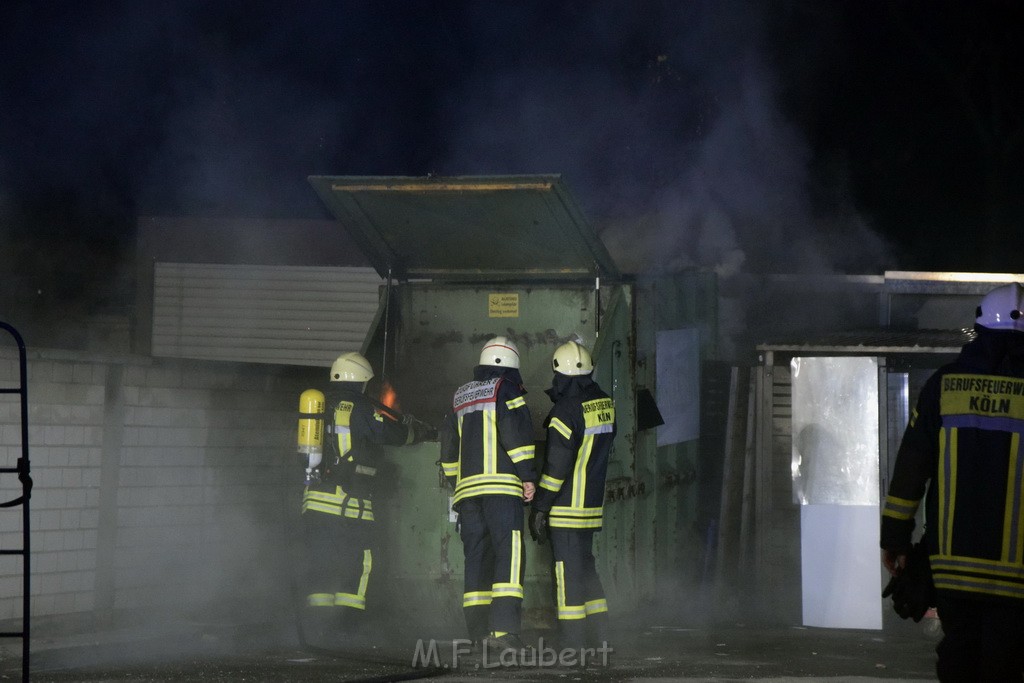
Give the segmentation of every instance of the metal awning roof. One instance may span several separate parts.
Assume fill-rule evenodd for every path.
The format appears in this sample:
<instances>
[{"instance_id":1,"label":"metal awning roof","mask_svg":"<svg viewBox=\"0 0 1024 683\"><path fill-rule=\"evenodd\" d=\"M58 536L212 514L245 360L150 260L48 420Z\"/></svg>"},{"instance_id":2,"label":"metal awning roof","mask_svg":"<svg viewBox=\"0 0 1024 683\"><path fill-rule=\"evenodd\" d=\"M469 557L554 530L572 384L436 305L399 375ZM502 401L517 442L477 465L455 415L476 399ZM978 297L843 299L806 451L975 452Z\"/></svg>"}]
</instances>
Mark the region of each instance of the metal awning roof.
<instances>
[{"instance_id":1,"label":"metal awning roof","mask_svg":"<svg viewBox=\"0 0 1024 683\"><path fill-rule=\"evenodd\" d=\"M592 278L596 276L618 277L618 270L603 244L594 233L558 175L517 176L407 177L343 176L312 176L308 179L326 205L354 239L383 278L390 274L401 279L541 280Z\"/></svg>"},{"instance_id":2,"label":"metal awning roof","mask_svg":"<svg viewBox=\"0 0 1024 683\"><path fill-rule=\"evenodd\" d=\"M951 330L897 330L878 329L872 330L837 332L758 344L756 350L789 353L796 355L881 355L904 354L958 354L962 346L972 340L976 334L973 329Z\"/></svg>"}]
</instances>

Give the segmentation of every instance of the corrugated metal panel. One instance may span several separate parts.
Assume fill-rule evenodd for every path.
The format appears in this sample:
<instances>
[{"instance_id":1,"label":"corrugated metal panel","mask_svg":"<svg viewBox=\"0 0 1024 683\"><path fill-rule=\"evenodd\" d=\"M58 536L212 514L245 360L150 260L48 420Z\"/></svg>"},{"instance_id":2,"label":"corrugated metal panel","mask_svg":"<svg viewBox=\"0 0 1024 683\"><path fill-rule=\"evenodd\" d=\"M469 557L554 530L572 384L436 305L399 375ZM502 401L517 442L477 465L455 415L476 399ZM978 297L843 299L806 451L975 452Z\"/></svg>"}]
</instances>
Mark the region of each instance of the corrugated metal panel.
<instances>
[{"instance_id":1,"label":"corrugated metal panel","mask_svg":"<svg viewBox=\"0 0 1024 683\"><path fill-rule=\"evenodd\" d=\"M791 352L795 354L862 355L910 354L957 354L963 345L971 341L977 335L972 329L950 330L899 330L877 329L873 330L818 333L802 338L768 342L757 345L757 351Z\"/></svg>"},{"instance_id":2,"label":"corrugated metal panel","mask_svg":"<svg viewBox=\"0 0 1024 683\"><path fill-rule=\"evenodd\" d=\"M153 356L328 367L340 352L361 349L378 308L381 277L371 268L346 268L167 263L155 263L152 352Z\"/></svg>"}]
</instances>

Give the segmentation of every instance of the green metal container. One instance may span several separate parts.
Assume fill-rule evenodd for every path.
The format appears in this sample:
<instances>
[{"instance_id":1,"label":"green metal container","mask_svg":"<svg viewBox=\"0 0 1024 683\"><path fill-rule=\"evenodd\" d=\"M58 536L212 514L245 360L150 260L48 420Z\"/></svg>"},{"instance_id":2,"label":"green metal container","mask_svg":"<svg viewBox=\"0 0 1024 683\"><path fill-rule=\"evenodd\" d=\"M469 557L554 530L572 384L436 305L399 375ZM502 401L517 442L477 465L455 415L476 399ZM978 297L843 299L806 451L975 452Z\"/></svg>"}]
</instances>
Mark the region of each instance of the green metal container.
<instances>
[{"instance_id":1,"label":"green metal container","mask_svg":"<svg viewBox=\"0 0 1024 683\"><path fill-rule=\"evenodd\" d=\"M596 379L616 402L618 433L609 467L604 529L596 538L598 562L612 612L624 613L686 597L672 585L695 574L701 552L693 537L697 442L658 447L654 429L638 423L637 392L655 388L654 333L663 326L702 325L702 338L712 338L713 302L713 276L698 273L641 283L621 275L558 176L432 178L326 177L309 178L320 196L389 284L383 292L377 323L363 347L382 379L395 388L402 410L438 426L458 386L470 380L484 342L497 334L511 336L521 351L521 368L535 429L539 466L543 461L543 421L551 405L545 393L553 377L550 360L556 347L572 338L592 349ZM430 627L432 635L462 635L462 548L450 510L450 492L440 484L438 443L390 450L385 474L393 482L381 502L384 549L381 553L389 611ZM554 626L554 612L550 547L528 542L524 609L527 626Z\"/></svg>"}]
</instances>

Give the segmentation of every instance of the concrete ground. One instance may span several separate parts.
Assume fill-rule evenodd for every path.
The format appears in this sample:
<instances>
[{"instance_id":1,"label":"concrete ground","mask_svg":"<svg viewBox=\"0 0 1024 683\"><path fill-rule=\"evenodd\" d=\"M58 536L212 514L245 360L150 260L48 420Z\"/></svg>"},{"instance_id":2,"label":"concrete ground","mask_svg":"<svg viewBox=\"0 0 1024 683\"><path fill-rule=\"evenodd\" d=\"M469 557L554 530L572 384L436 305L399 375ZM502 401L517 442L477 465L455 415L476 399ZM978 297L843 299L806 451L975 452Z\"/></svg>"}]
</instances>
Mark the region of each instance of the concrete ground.
<instances>
[{"instance_id":1,"label":"concrete ground","mask_svg":"<svg viewBox=\"0 0 1024 683\"><path fill-rule=\"evenodd\" d=\"M524 640L541 647L533 660L515 663L467 655L461 641L422 641L394 634L350 651L304 646L293 629L266 625L168 624L156 629L57 634L38 627L31 643L30 671L32 681L55 683L133 681L242 681L253 682L438 680L443 681L511 680L516 681L834 681L862 683L872 681L929 681L934 680L934 648L938 637L922 624L900 622L881 631L844 630L728 623L697 628L665 625L620 625L612 634L611 653L585 652L587 667L577 666L581 653L557 651L549 646L550 632L527 633ZM0 643L0 680L19 680L21 673L20 640Z\"/></svg>"}]
</instances>

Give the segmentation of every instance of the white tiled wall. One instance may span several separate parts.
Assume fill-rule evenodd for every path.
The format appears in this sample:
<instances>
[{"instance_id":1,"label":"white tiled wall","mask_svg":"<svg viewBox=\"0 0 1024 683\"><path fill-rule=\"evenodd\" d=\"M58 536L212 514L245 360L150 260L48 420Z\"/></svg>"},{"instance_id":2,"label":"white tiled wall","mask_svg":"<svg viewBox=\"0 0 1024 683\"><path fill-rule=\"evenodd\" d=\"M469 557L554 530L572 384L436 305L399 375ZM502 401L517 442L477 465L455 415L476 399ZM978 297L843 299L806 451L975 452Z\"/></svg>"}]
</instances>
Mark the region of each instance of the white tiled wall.
<instances>
[{"instance_id":1,"label":"white tiled wall","mask_svg":"<svg viewBox=\"0 0 1024 683\"><path fill-rule=\"evenodd\" d=\"M294 423L298 394L322 371L227 363L93 357L83 353L28 351L29 446L33 489L30 506L33 616L126 610L154 613L197 614L253 601L247 587L274 585L287 573L288 557L282 549L292 514ZM0 395L0 467L13 467L21 453L20 408L16 393ZM21 617L21 561L17 556L0 556L0 622ZM21 548L21 507L0 509L0 549ZM0 387L18 386L17 349L0 348ZM21 487L15 474L0 476L0 502L19 496Z\"/></svg>"}]
</instances>

